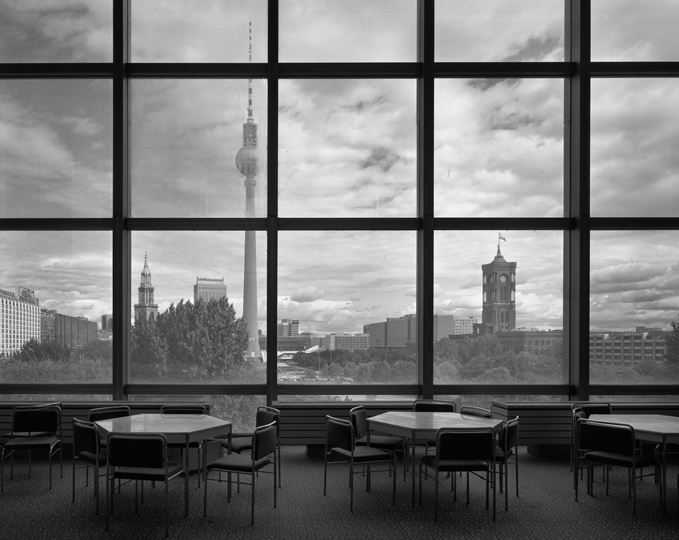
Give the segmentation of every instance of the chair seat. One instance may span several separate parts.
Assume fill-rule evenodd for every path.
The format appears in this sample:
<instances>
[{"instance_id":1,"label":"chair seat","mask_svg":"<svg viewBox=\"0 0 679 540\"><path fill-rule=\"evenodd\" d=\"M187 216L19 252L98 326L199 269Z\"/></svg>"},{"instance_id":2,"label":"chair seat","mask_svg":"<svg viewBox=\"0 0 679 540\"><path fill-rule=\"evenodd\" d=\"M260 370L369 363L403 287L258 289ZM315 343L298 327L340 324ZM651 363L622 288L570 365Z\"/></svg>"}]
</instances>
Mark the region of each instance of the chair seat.
<instances>
[{"instance_id":1,"label":"chair seat","mask_svg":"<svg viewBox=\"0 0 679 540\"><path fill-rule=\"evenodd\" d=\"M376 461L391 461L391 455L387 452L376 448L364 446L356 446L354 450L354 462L358 463ZM338 447L332 448L333 452L342 456L349 460L351 459L351 451Z\"/></svg>"},{"instance_id":2,"label":"chair seat","mask_svg":"<svg viewBox=\"0 0 679 540\"><path fill-rule=\"evenodd\" d=\"M231 443L227 440L222 441L221 446L227 449L234 453L239 453L251 450L252 444L252 434L248 434L250 435L239 437L231 437Z\"/></svg>"},{"instance_id":3,"label":"chair seat","mask_svg":"<svg viewBox=\"0 0 679 540\"><path fill-rule=\"evenodd\" d=\"M46 436L36 437L33 436L29 437L16 437L8 440L3 446L8 449L16 450L23 449L29 449L41 447L48 447L51 449L60 443L59 437L53 436Z\"/></svg>"},{"instance_id":4,"label":"chair seat","mask_svg":"<svg viewBox=\"0 0 679 540\"><path fill-rule=\"evenodd\" d=\"M619 454L601 451L592 451L587 453L583 456L585 460L594 461L607 464L621 466L631 468L634 461L632 456L623 455ZM636 457L636 467L639 468L657 465L657 460L651 456L642 456L644 455Z\"/></svg>"},{"instance_id":5,"label":"chair seat","mask_svg":"<svg viewBox=\"0 0 679 540\"><path fill-rule=\"evenodd\" d=\"M229 471L234 472L251 473L253 469L253 463L251 455L243 455L234 453L222 457L209 464L207 468L208 471L215 470ZM271 461L269 457L264 457L254 462L254 470L257 471L268 465Z\"/></svg>"},{"instance_id":6,"label":"chair seat","mask_svg":"<svg viewBox=\"0 0 679 540\"><path fill-rule=\"evenodd\" d=\"M116 478L137 480L160 481L164 481L173 477L182 472L183 472L183 464L168 463L167 470L167 478L166 476L164 468L153 468L121 467L114 470L112 477Z\"/></svg>"},{"instance_id":7,"label":"chair seat","mask_svg":"<svg viewBox=\"0 0 679 540\"><path fill-rule=\"evenodd\" d=\"M489 469L487 462L478 460L438 460L438 470L443 472L454 471L488 471ZM422 463L429 467L436 468L436 455L428 455L422 457Z\"/></svg>"},{"instance_id":8,"label":"chair seat","mask_svg":"<svg viewBox=\"0 0 679 540\"><path fill-rule=\"evenodd\" d=\"M376 435L372 434L370 436L370 446L374 448L392 450L399 447L402 447L403 443L403 438L395 436ZM367 445L367 436L356 439L355 444L358 446L363 446Z\"/></svg>"},{"instance_id":9,"label":"chair seat","mask_svg":"<svg viewBox=\"0 0 679 540\"><path fill-rule=\"evenodd\" d=\"M83 451L78 453L77 457L82 460L92 465L97 464L102 467L105 467L107 463L107 451L101 451L98 456L91 452Z\"/></svg>"}]
</instances>

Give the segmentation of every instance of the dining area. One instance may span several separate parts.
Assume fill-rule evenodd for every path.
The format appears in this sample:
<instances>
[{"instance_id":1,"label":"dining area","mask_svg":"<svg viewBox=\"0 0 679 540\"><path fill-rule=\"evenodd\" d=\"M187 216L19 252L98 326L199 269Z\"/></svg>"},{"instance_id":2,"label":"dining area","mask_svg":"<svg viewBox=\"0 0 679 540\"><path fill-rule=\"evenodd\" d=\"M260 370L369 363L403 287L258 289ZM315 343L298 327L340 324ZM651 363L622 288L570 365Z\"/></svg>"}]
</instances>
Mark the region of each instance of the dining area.
<instances>
[{"instance_id":1,"label":"dining area","mask_svg":"<svg viewBox=\"0 0 679 540\"><path fill-rule=\"evenodd\" d=\"M445 412L429 410L438 400L415 400L411 410L386 411L376 415L359 405L350 408L348 418L336 418L352 439L348 454L395 438L403 440L393 455L389 472L379 473L379 465L356 460L351 481L342 455L309 456L300 445L278 445L281 416L272 417L270 410L253 411L254 432L242 438L229 419L211 416L209 409L135 413L122 410L123 416L93 420L98 443L115 456L117 444L129 437L163 441L172 456L175 476L168 475L167 492L162 478L140 475L125 485L125 474L110 474L114 470L126 472L129 461L110 468L107 460L98 484L94 466L81 469L83 455L76 446L64 445L63 479L58 471L59 453L51 457L44 452L33 451L30 479L26 455L17 455L10 481L7 463L1 496L7 538L211 537L228 535L234 538L336 538L368 533L382 537L435 537L455 530L473 537L498 535L527 538L573 536L586 524L589 533L606 539L653 529L657 538L672 537L678 526L676 478L679 472L675 456L666 452L664 476L668 479L665 509L659 508L658 487L652 480L638 483L636 517L632 518L626 475L617 470L609 476L609 496L603 496L603 480L596 473L597 495L573 502L573 474L566 459L536 456L517 443L522 419L505 420L489 410L460 409ZM125 459L141 460L143 452L139 446L124 451ZM475 456L458 452L490 447L493 451ZM261 474L246 475L253 462L259 462ZM469 461L485 462L485 469L473 471ZM52 489L48 485L49 460L53 460ZM255 443L248 450L228 440ZM506 452L503 472L500 476L500 451ZM89 420L69 420L70 429ZM99 513L96 508L95 485L99 485ZM474 472L480 473L481 481L472 478ZM260 427L264 435L254 441ZM245 486L255 480L255 488ZM103 412L94 410L92 418Z\"/></svg>"}]
</instances>

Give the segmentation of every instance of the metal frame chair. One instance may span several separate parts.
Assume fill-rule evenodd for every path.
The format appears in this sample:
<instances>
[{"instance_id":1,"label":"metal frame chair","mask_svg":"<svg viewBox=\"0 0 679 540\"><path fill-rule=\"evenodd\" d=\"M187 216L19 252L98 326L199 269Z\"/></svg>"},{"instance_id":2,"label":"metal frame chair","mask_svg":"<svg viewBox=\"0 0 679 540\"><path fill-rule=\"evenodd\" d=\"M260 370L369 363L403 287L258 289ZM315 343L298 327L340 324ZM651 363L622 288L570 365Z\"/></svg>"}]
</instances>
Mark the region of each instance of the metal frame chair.
<instances>
[{"instance_id":1,"label":"metal frame chair","mask_svg":"<svg viewBox=\"0 0 679 540\"><path fill-rule=\"evenodd\" d=\"M10 480L13 480L14 450L28 450L28 458L29 462L28 477L31 478L31 450L44 448L48 449L49 469L49 489L52 489L52 458L58 451L60 455L60 478L63 478L62 423L62 409L60 403L48 403L50 404L19 406L12 409L11 432L3 436L4 441L0 440L0 491L4 491L4 461L6 457L10 457Z\"/></svg>"},{"instance_id":2,"label":"metal frame chair","mask_svg":"<svg viewBox=\"0 0 679 540\"><path fill-rule=\"evenodd\" d=\"M209 411L208 407L204 405L162 405L160 411L161 415L208 415ZM205 475L206 460L204 452L203 440L189 443L189 449L197 449L198 453L198 486L200 489L201 483L201 476ZM179 448L183 453L186 447L184 443L168 443L168 448ZM202 462L202 471L201 469Z\"/></svg>"},{"instance_id":3,"label":"metal frame chair","mask_svg":"<svg viewBox=\"0 0 679 540\"><path fill-rule=\"evenodd\" d=\"M107 440L108 455L107 464L106 515L106 531L109 531L109 524L110 514L113 514L114 484L116 479L135 480L135 514L138 508L138 481L165 482L165 537L169 536L168 487L169 480L183 475L186 484L187 476L181 463L169 463L167 440L165 436L161 434L138 433L134 434L123 434L114 432L109 434Z\"/></svg>"},{"instance_id":4,"label":"metal frame chair","mask_svg":"<svg viewBox=\"0 0 679 540\"><path fill-rule=\"evenodd\" d=\"M281 489L281 463L280 440L280 410L273 407L263 406L259 406L256 413L255 426L259 427L270 424L272 422L276 422L276 435L277 439L276 448L276 453L278 476L278 485ZM251 450L252 446L252 437L253 433L238 433L230 435L227 439L221 441L221 453L226 452L239 454Z\"/></svg>"},{"instance_id":5,"label":"metal frame chair","mask_svg":"<svg viewBox=\"0 0 679 540\"><path fill-rule=\"evenodd\" d=\"M395 454L400 447L403 457L403 465L404 481L406 480L407 468L407 441L404 437L372 434L368 436L369 429L367 419L367 412L362 404L350 409L350 419L354 428L355 438L355 444L358 446L367 446L390 452Z\"/></svg>"},{"instance_id":6,"label":"metal frame chair","mask_svg":"<svg viewBox=\"0 0 679 540\"><path fill-rule=\"evenodd\" d=\"M495 461L499 466L500 489L501 493L504 491L505 499L505 510L508 510L508 478L509 474L508 465L513 464L515 468L516 497L519 497L519 466L518 449L519 427L519 418L518 416L504 423L500 436L499 443L495 450Z\"/></svg>"},{"instance_id":7,"label":"metal frame chair","mask_svg":"<svg viewBox=\"0 0 679 540\"><path fill-rule=\"evenodd\" d=\"M370 491L371 464L380 463L388 463L393 483L392 504L395 504L396 484L396 459L394 453L367 446L357 446L354 427L351 421L336 418L328 415L326 419L326 434L324 458L324 487L323 496L327 495L327 475L328 457L337 456L340 460L330 463L349 463L350 511L353 511L354 475L362 471L354 471L355 465L367 465L366 486L366 492Z\"/></svg>"},{"instance_id":8,"label":"metal frame chair","mask_svg":"<svg viewBox=\"0 0 679 540\"><path fill-rule=\"evenodd\" d=\"M72 502L75 502L76 476L76 468L86 468L86 481L85 486L89 486L89 470L91 466L94 467L94 491L96 502L96 515L99 515L99 489L100 467L106 476L107 452L105 447L101 447L100 442L101 438L96 424L75 418L72 419L73 427L72 480ZM82 461L84 465L78 465L78 460Z\"/></svg>"},{"instance_id":9,"label":"metal frame chair","mask_svg":"<svg viewBox=\"0 0 679 540\"><path fill-rule=\"evenodd\" d=\"M469 474L471 473L486 482L486 511L489 507L489 487L493 488L493 522L496 518L496 471L495 467L496 447L496 440L495 431L491 428L462 429L458 428L441 428L437 431L436 442L436 453L432 455L426 455L421 458L419 473L419 490L420 504L422 504L422 476L423 470L433 470L435 478L435 499L434 520L438 521L438 508L439 472L448 472L453 473L458 471L467 473L467 504L469 504ZM455 488L455 475L452 473L452 481ZM485 478L478 473L486 473Z\"/></svg>"},{"instance_id":10,"label":"metal frame chair","mask_svg":"<svg viewBox=\"0 0 679 540\"><path fill-rule=\"evenodd\" d=\"M450 401L427 399L418 399L413 402L413 411L432 412L448 412L453 413L457 412L456 405L454 402ZM435 449L436 445L436 439L429 439L425 441L425 453L428 454L430 449Z\"/></svg>"},{"instance_id":11,"label":"metal frame chair","mask_svg":"<svg viewBox=\"0 0 679 540\"><path fill-rule=\"evenodd\" d=\"M629 479L629 487L633 500L633 516L636 516L636 480L641 479L644 475L637 476L637 470L649 466L653 466L655 471L654 476L659 479L659 463L655 456L649 456L641 455L633 426L618 424L610 424L585 420L578 420L579 451L583 453L582 459L576 461L576 470L575 499L577 503L579 487L578 474L581 461L587 464L587 494L593 495L592 463L604 464L603 468L606 482L606 496L609 489L610 465L614 465L627 468L630 472ZM662 505L662 480L660 480L660 496Z\"/></svg>"},{"instance_id":12,"label":"metal frame chair","mask_svg":"<svg viewBox=\"0 0 679 540\"><path fill-rule=\"evenodd\" d=\"M493 418L492 413L489 409L473 406L462 406L460 410L460 414L464 415L473 416L492 419Z\"/></svg>"},{"instance_id":13,"label":"metal frame chair","mask_svg":"<svg viewBox=\"0 0 679 540\"><path fill-rule=\"evenodd\" d=\"M250 475L252 488L251 501L251 525L254 524L255 498L255 490L257 473L273 462L274 509L277 505L276 493L276 470L277 466L276 457L276 448L278 444L278 434L277 421L270 423L256 428L251 438L251 450L250 454L230 453L207 465L205 480L204 497L204 518L207 514L207 495L208 477L211 472L229 473L227 503L231 498L231 473ZM270 459L271 454L273 454L273 459Z\"/></svg>"},{"instance_id":14,"label":"metal frame chair","mask_svg":"<svg viewBox=\"0 0 679 540\"><path fill-rule=\"evenodd\" d=\"M88 413L88 421L91 422L129 416L132 414L129 406L119 405L115 406L110 406L92 409Z\"/></svg>"}]
</instances>

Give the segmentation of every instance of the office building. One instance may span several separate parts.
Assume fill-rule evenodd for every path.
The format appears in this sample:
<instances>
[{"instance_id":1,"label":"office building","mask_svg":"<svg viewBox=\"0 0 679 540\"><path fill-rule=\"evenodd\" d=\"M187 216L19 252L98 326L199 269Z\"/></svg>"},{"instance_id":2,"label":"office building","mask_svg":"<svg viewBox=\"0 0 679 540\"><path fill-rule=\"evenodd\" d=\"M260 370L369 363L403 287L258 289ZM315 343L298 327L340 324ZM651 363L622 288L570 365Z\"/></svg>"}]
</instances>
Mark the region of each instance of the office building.
<instances>
[{"instance_id":1,"label":"office building","mask_svg":"<svg viewBox=\"0 0 679 540\"><path fill-rule=\"evenodd\" d=\"M8 356L21 349L24 344L31 340L40 340L41 330L39 299L35 297L34 291L21 287L15 292L0 289L0 356Z\"/></svg>"},{"instance_id":2,"label":"office building","mask_svg":"<svg viewBox=\"0 0 679 540\"><path fill-rule=\"evenodd\" d=\"M215 300L223 298L227 298L227 288L223 278L205 278L197 277L194 287L194 303L196 303L200 300L207 302L211 300Z\"/></svg>"}]
</instances>

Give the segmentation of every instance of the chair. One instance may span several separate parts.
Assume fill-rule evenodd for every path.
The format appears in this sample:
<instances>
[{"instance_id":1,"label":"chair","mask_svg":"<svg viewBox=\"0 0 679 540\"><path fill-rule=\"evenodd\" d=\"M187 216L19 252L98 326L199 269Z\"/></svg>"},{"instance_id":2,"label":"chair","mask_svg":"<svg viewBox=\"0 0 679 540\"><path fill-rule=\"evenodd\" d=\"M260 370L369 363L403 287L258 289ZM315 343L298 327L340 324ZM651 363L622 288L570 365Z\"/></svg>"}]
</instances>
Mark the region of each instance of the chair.
<instances>
[{"instance_id":1,"label":"chair","mask_svg":"<svg viewBox=\"0 0 679 540\"><path fill-rule=\"evenodd\" d=\"M642 478L642 476L637 477L637 469L652 465L655 469L655 474L659 476L659 465L657 459L653 456L645 456L640 454L640 450L637 443L633 426L618 424L609 424L584 420L579 420L579 451L583 453L582 460L576 461L576 470L575 501L578 502L578 490L579 486L578 473L581 461L585 462L587 467L587 493L593 495L592 463L599 463L604 465L604 472L606 480L606 495L608 495L610 473L609 464L627 468L630 472L629 483L633 501L633 516L636 516L636 479Z\"/></svg>"},{"instance_id":2,"label":"chair","mask_svg":"<svg viewBox=\"0 0 679 540\"><path fill-rule=\"evenodd\" d=\"M493 522L496 518L496 488L495 473L496 441L494 429L490 428L463 429L459 428L441 428L437 431L436 444L436 453L432 455L426 455L421 458L419 474L419 488L420 504L422 504L422 476L423 470L433 470L435 477L435 499L434 520L438 521L438 508L439 472L449 472L453 473L458 471L467 473L467 504L469 504L469 473L473 474L486 482L486 510L489 506L489 487L493 488ZM451 481L456 482L454 473ZM485 473L485 478L479 473Z\"/></svg>"},{"instance_id":3,"label":"chair","mask_svg":"<svg viewBox=\"0 0 679 540\"><path fill-rule=\"evenodd\" d=\"M72 502L75 502L76 472L77 468L86 468L86 487L89 482L89 470L90 466L94 466L94 488L96 503L96 515L99 515L99 486L100 468L104 471L105 476L107 460L107 452L106 448L102 448L100 444L101 439L96 424L74 418L73 420L72 489ZM77 466L78 461L84 462L84 465Z\"/></svg>"},{"instance_id":4,"label":"chair","mask_svg":"<svg viewBox=\"0 0 679 540\"><path fill-rule=\"evenodd\" d=\"M251 501L251 525L254 524L255 496L255 489L257 473L273 462L273 474L274 508L276 507L276 450L278 443L278 434L277 421L265 425L256 427L255 431L251 437L249 454L230 453L207 465L205 478L204 505L204 517L206 517L208 476L213 471L220 472L251 475L252 479L251 484L252 488ZM230 502L231 494L231 478L229 473L227 502ZM269 458L273 453L273 459Z\"/></svg>"},{"instance_id":5,"label":"chair","mask_svg":"<svg viewBox=\"0 0 679 540\"><path fill-rule=\"evenodd\" d=\"M460 410L460 414L470 416L474 416L478 417L491 419L493 418L492 413L490 410L484 408L472 406L462 406Z\"/></svg>"},{"instance_id":6,"label":"chair","mask_svg":"<svg viewBox=\"0 0 679 540\"><path fill-rule=\"evenodd\" d=\"M519 417L506 421L500 434L499 444L495 447L495 461L499 466L500 488L501 492L504 490L505 500L505 510L508 510L508 465L513 462L515 469L516 495L519 498L519 466L518 451L519 425ZM503 487L503 473L504 475L504 488Z\"/></svg>"},{"instance_id":7,"label":"chair","mask_svg":"<svg viewBox=\"0 0 679 540\"><path fill-rule=\"evenodd\" d=\"M353 426L356 439L354 443L358 446L368 446L382 450L385 450L394 454L399 450L403 453L404 476L404 482L406 479L407 466L406 453L406 439L402 437L372 434L368 435L369 429L368 430L367 413L363 405L352 408L350 411L350 418Z\"/></svg>"},{"instance_id":8,"label":"chair","mask_svg":"<svg viewBox=\"0 0 679 540\"><path fill-rule=\"evenodd\" d=\"M162 405L160 411L161 415L205 415L209 414L208 408L203 405ZM203 441L197 441L189 443L189 449L197 449L198 455L198 486L200 489L201 483L201 477L205 471L205 458L203 450ZM168 443L168 448L180 448L183 454L186 447L185 443ZM202 463L202 471L201 468L201 461Z\"/></svg>"},{"instance_id":9,"label":"chair","mask_svg":"<svg viewBox=\"0 0 679 540\"><path fill-rule=\"evenodd\" d=\"M413 411L432 412L445 412L456 413L456 403L449 401L422 399L413 401ZM425 441L425 453L428 454L430 449L435 449L436 445L436 439L429 439Z\"/></svg>"},{"instance_id":10,"label":"chair","mask_svg":"<svg viewBox=\"0 0 679 540\"><path fill-rule=\"evenodd\" d=\"M108 453L107 466L106 514L106 531L109 530L109 515L113 513L114 487L115 479L122 480L135 480L135 514L138 507L138 481L165 482L165 536L169 536L168 497L168 482L182 474L186 484L187 476L181 463L171 463L168 458L167 438L161 434L138 433L134 434L121 434L113 432L108 435L107 442Z\"/></svg>"},{"instance_id":11,"label":"chair","mask_svg":"<svg viewBox=\"0 0 679 540\"><path fill-rule=\"evenodd\" d=\"M392 504L395 504L396 482L396 459L395 454L369 446L357 446L355 440L355 431L353 425L350 421L337 418L330 416L326 416L326 436L324 458L324 488L323 495L326 496L327 490L327 474L328 458L335 456L340 460L332 463L349 462L350 511L353 511L353 478L356 473L353 465L368 465L366 480L366 491L370 491L371 464L380 463L388 463L390 474L393 467L393 483Z\"/></svg>"},{"instance_id":12,"label":"chair","mask_svg":"<svg viewBox=\"0 0 679 540\"><path fill-rule=\"evenodd\" d=\"M255 423L256 427L267 425L273 422L276 424L276 438L277 438L275 459L277 459L278 478L279 488L281 487L281 467L280 444L280 411L276 408L265 406L261 406L257 408ZM252 433L238 433L232 435L227 439L221 441L222 451L226 450L230 453L235 453L239 454L251 450L252 440Z\"/></svg>"},{"instance_id":13,"label":"chair","mask_svg":"<svg viewBox=\"0 0 679 540\"><path fill-rule=\"evenodd\" d=\"M131 415L130 407L121 405L117 406L110 406L92 409L88 413L88 421L91 422L129 416Z\"/></svg>"},{"instance_id":14,"label":"chair","mask_svg":"<svg viewBox=\"0 0 679 540\"><path fill-rule=\"evenodd\" d=\"M571 423L571 471L573 470L576 460L580 459L578 448L578 427L579 425L577 421L587 419L587 416L581 407L573 405L571 408L571 416L572 414Z\"/></svg>"},{"instance_id":15,"label":"chair","mask_svg":"<svg viewBox=\"0 0 679 540\"><path fill-rule=\"evenodd\" d=\"M13 481L13 462L15 450L28 450L29 466L29 478L31 478L31 451L37 449L47 449L49 462L49 489L52 489L52 458L58 451L60 455L60 477L63 478L62 425L61 426L62 412L61 405L57 403L50 404L14 407L12 411L11 432L3 436L4 442L0 441L1 445L0 458L0 491L4 491L4 459L10 456L11 470L9 479Z\"/></svg>"}]
</instances>

